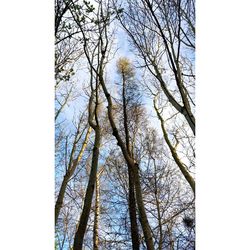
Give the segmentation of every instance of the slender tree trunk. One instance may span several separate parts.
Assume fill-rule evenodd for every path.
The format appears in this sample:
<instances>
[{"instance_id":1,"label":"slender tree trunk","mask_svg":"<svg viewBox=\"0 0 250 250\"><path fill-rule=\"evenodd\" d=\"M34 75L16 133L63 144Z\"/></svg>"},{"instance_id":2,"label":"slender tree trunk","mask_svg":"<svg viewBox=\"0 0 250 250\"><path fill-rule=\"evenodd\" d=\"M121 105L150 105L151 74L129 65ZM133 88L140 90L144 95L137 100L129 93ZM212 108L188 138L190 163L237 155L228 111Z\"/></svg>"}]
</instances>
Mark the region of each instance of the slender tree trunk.
<instances>
[{"instance_id":1,"label":"slender tree trunk","mask_svg":"<svg viewBox=\"0 0 250 250\"><path fill-rule=\"evenodd\" d=\"M162 225L160 211L160 206L159 202L158 197L156 197L157 214L159 229L159 234L160 232L159 239L159 245L158 249L161 250L162 250L163 242L163 234ZM155 195L157 196L157 194Z\"/></svg>"},{"instance_id":2,"label":"slender tree trunk","mask_svg":"<svg viewBox=\"0 0 250 250\"><path fill-rule=\"evenodd\" d=\"M129 209L130 221L132 244L133 250L139 250L140 247L139 234L137 222L136 207L135 190L134 179L131 168L128 164L129 187ZM123 91L122 89L123 105L123 112L125 136L126 146L129 155L132 157L132 153L130 147L130 139L128 127L127 107L126 92L126 85L125 74L123 73L122 72Z\"/></svg>"},{"instance_id":3,"label":"slender tree trunk","mask_svg":"<svg viewBox=\"0 0 250 250\"><path fill-rule=\"evenodd\" d=\"M70 91L65 99L58 110L57 111L55 115L55 121L56 121L60 113L61 113L68 101L70 96L71 90Z\"/></svg>"},{"instance_id":4,"label":"slender tree trunk","mask_svg":"<svg viewBox=\"0 0 250 250\"><path fill-rule=\"evenodd\" d=\"M180 105L176 100L172 94L171 94L167 88L165 83L159 70L157 64L156 66L155 62L152 62L152 64L156 73L156 76L164 93L170 102L178 112L179 112L184 116L190 127L194 135L195 135L195 119L191 111L191 109L189 105L187 100L185 101L186 105ZM190 111L187 110L187 106L188 106ZM184 86L183 87L184 89Z\"/></svg>"},{"instance_id":5,"label":"slender tree trunk","mask_svg":"<svg viewBox=\"0 0 250 250\"><path fill-rule=\"evenodd\" d=\"M150 228L146 213L143 201L139 173L139 168L138 164L135 163L133 166L133 173L135 181L136 198L139 212L139 217L143 231L147 248L148 250L152 250L154 249L152 233L151 232L151 228Z\"/></svg>"},{"instance_id":6,"label":"slender tree trunk","mask_svg":"<svg viewBox=\"0 0 250 250\"><path fill-rule=\"evenodd\" d=\"M69 174L67 172L63 179L63 181L60 188L59 195L58 195L55 207L55 226L57 223L58 219L61 208L63 204L64 195L66 190L67 185L70 178Z\"/></svg>"},{"instance_id":7,"label":"slender tree trunk","mask_svg":"<svg viewBox=\"0 0 250 250\"><path fill-rule=\"evenodd\" d=\"M101 139L100 128L99 126L96 126L95 131L95 139L93 151L91 170L88 184L84 201L84 205L77 230L75 235L73 247L73 250L82 250L83 240L86 230L90 212L95 186L97 173L99 154L100 143Z\"/></svg>"},{"instance_id":8,"label":"slender tree trunk","mask_svg":"<svg viewBox=\"0 0 250 250\"><path fill-rule=\"evenodd\" d=\"M159 241L158 250L162 250L163 244L163 235L162 222L160 210L160 205L158 189L157 180L157 176L155 160L153 158L154 164L154 178L155 188L154 192L156 204L157 210L157 215L159 230Z\"/></svg>"},{"instance_id":9,"label":"slender tree trunk","mask_svg":"<svg viewBox=\"0 0 250 250\"><path fill-rule=\"evenodd\" d=\"M178 156L176 150L171 143L168 137L167 132L164 126L164 121L157 108L154 99L154 107L157 114L157 116L161 123L161 126L164 138L167 144L168 145L171 152L173 158L185 178L189 184L192 189L194 194L195 194L195 181L193 177L190 174Z\"/></svg>"},{"instance_id":10,"label":"slender tree trunk","mask_svg":"<svg viewBox=\"0 0 250 250\"><path fill-rule=\"evenodd\" d=\"M98 231L99 225L100 207L100 175L99 173L96 179L95 197L95 211L94 220L93 237L93 250L98 250L99 248L99 238Z\"/></svg>"},{"instance_id":11,"label":"slender tree trunk","mask_svg":"<svg viewBox=\"0 0 250 250\"><path fill-rule=\"evenodd\" d=\"M125 145L120 136L117 128L115 124L112 112L112 100L110 95L106 87L102 74L100 74L99 77L104 93L108 102L108 115L111 127L112 127L113 132L113 136L115 136L118 145L121 149L124 157L127 163L132 170L133 176L134 176L135 184L136 199L138 207L139 212L139 216L143 231L147 247L148 250L152 250L154 249L153 240L149 223L147 219L147 217L142 197L142 193L139 175L138 169L138 165L134 161L129 155Z\"/></svg>"},{"instance_id":12,"label":"slender tree trunk","mask_svg":"<svg viewBox=\"0 0 250 250\"><path fill-rule=\"evenodd\" d=\"M58 219L61 208L63 204L63 201L67 185L75 170L79 162L80 161L85 150L86 149L90 134L91 134L92 129L93 128L89 127L86 134L85 138L80 151L76 159L75 160L74 159L71 167L70 165L63 179L58 196L56 201L55 208L55 226L57 223Z\"/></svg>"},{"instance_id":13,"label":"slender tree trunk","mask_svg":"<svg viewBox=\"0 0 250 250\"><path fill-rule=\"evenodd\" d=\"M133 250L139 250L140 246L139 236L138 229L136 211L136 203L134 187L134 180L132 175L132 171L128 165L129 184L129 210L131 229L131 234Z\"/></svg>"}]
</instances>

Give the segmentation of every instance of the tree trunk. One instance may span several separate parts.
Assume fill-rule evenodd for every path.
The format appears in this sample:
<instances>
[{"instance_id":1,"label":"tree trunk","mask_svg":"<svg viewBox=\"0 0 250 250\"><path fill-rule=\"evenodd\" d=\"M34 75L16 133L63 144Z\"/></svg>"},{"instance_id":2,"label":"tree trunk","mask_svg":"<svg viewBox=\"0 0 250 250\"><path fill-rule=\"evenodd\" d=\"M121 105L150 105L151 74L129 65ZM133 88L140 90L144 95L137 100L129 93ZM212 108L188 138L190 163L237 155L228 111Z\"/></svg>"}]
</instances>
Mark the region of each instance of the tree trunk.
<instances>
[{"instance_id":1,"label":"tree trunk","mask_svg":"<svg viewBox=\"0 0 250 250\"><path fill-rule=\"evenodd\" d=\"M163 244L163 234L162 223L160 207L159 195L158 191L157 178L157 172L155 162L155 161L153 158L154 164L154 186L155 184L154 190L155 188L154 192L156 204L157 210L157 215L159 230L159 241L158 250L162 250Z\"/></svg>"},{"instance_id":2,"label":"tree trunk","mask_svg":"<svg viewBox=\"0 0 250 250\"><path fill-rule=\"evenodd\" d=\"M136 204L134 186L134 180L131 167L128 165L129 186L129 208L130 222L131 232L132 244L133 250L139 250L140 247L139 236L137 221L136 208ZM126 92L126 86L125 75L126 74L122 73L122 77L123 87L122 91L123 103L123 120L124 125L125 135L126 146L129 156L132 157L132 153L130 147L130 139L128 125L127 107Z\"/></svg>"},{"instance_id":3,"label":"tree trunk","mask_svg":"<svg viewBox=\"0 0 250 250\"><path fill-rule=\"evenodd\" d=\"M69 174L67 173L66 173L63 179L63 181L60 188L59 195L58 195L55 207L55 226L57 223L58 219L61 208L63 204L64 195L66 190L67 185L70 178Z\"/></svg>"},{"instance_id":4,"label":"tree trunk","mask_svg":"<svg viewBox=\"0 0 250 250\"><path fill-rule=\"evenodd\" d=\"M157 116L161 123L161 126L164 138L167 144L168 145L171 152L173 158L185 178L189 184L193 191L193 192L195 196L195 181L193 177L190 174L184 165L181 161L175 149L171 143L168 137L167 132L164 126L164 121L159 112L157 108L154 99L154 107L157 114Z\"/></svg>"},{"instance_id":5,"label":"tree trunk","mask_svg":"<svg viewBox=\"0 0 250 250\"><path fill-rule=\"evenodd\" d=\"M149 250L153 250L154 248L152 235L151 230L147 217L143 201L139 173L139 168L138 164L135 163L133 166L133 173L135 181L136 198L139 212L139 217L143 231L147 248Z\"/></svg>"},{"instance_id":6,"label":"tree trunk","mask_svg":"<svg viewBox=\"0 0 250 250\"><path fill-rule=\"evenodd\" d=\"M132 170L135 182L135 187L136 199L138 207L140 220L142 227L143 232L148 250L153 250L154 248L153 239L147 217L143 202L142 195L140 179L138 171L138 164L135 163L133 159L129 156L128 151L125 145L120 136L116 126L114 120L112 112L112 102L111 97L106 87L102 74L100 74L99 77L101 85L108 102L108 113L109 121L113 131L113 136L115 136L118 145L121 149L124 157L128 165Z\"/></svg>"},{"instance_id":7,"label":"tree trunk","mask_svg":"<svg viewBox=\"0 0 250 250\"><path fill-rule=\"evenodd\" d=\"M73 247L73 250L82 250L83 240L86 230L90 212L92 201L95 185L97 173L98 164L99 152L100 143L101 139L100 128L99 126L96 126L95 131L95 139L93 151L92 162L90 175L88 184L84 201L84 205L77 230L75 235Z\"/></svg>"},{"instance_id":8,"label":"tree trunk","mask_svg":"<svg viewBox=\"0 0 250 250\"><path fill-rule=\"evenodd\" d=\"M70 165L63 179L63 181L60 188L59 195L58 195L55 207L55 226L57 223L58 219L61 208L63 204L63 201L67 185L77 166L82 157L83 154L87 146L87 145L92 129L93 128L89 127L86 134L85 138L80 151L76 159L75 160L74 159L71 167Z\"/></svg>"},{"instance_id":9,"label":"tree trunk","mask_svg":"<svg viewBox=\"0 0 250 250\"><path fill-rule=\"evenodd\" d=\"M139 250L140 246L139 236L138 229L136 211L136 203L134 187L134 181L132 173L132 171L128 165L129 183L129 210L131 229L131 234L133 250Z\"/></svg>"},{"instance_id":10,"label":"tree trunk","mask_svg":"<svg viewBox=\"0 0 250 250\"><path fill-rule=\"evenodd\" d=\"M93 250L98 250L99 248L99 240L98 229L99 225L100 207L100 176L99 173L96 179L95 199L95 211L94 220L93 237Z\"/></svg>"},{"instance_id":11,"label":"tree trunk","mask_svg":"<svg viewBox=\"0 0 250 250\"><path fill-rule=\"evenodd\" d=\"M118 145L121 149L124 157L127 163L132 170L135 182L135 186L136 198L139 212L139 216L143 231L147 247L148 250L152 250L154 249L153 240L150 227L148 222L146 213L143 202L142 195L140 180L138 170L138 163L137 165L131 157L130 157L126 147L120 136L117 128L115 124L112 112L112 100L110 95L106 87L102 74L99 74L99 79L103 89L105 95L108 102L108 116L113 132L113 136L115 136Z\"/></svg>"},{"instance_id":12,"label":"tree trunk","mask_svg":"<svg viewBox=\"0 0 250 250\"><path fill-rule=\"evenodd\" d=\"M163 234L162 225L160 211L160 204L158 198L159 197L156 197L157 214L159 229L159 234L160 232L159 239L159 245L158 249L161 250L162 250L163 244ZM155 195L157 196L157 194Z\"/></svg>"}]
</instances>

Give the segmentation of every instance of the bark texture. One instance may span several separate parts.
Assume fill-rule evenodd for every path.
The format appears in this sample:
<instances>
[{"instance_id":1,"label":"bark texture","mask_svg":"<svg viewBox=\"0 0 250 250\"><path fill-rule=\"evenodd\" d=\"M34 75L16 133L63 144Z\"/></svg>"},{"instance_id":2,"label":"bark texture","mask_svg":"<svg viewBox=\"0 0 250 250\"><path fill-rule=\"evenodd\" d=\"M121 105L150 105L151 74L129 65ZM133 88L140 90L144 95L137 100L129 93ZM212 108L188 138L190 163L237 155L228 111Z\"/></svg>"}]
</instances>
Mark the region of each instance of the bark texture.
<instances>
[{"instance_id":1,"label":"bark texture","mask_svg":"<svg viewBox=\"0 0 250 250\"><path fill-rule=\"evenodd\" d=\"M99 227L100 213L100 178L102 171L99 171L99 172L96 179L95 197L95 210L94 219L93 236L93 250L98 250L99 248L99 236L98 231Z\"/></svg>"}]
</instances>

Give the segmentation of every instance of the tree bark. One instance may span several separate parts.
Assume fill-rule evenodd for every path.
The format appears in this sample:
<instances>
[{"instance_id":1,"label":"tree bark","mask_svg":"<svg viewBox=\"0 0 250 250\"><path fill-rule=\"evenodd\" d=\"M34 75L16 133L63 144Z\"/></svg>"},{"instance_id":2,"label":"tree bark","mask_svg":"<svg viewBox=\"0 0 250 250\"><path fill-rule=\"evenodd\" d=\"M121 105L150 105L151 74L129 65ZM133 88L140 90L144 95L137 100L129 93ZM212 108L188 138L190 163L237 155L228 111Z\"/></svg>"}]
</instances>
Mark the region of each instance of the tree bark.
<instances>
[{"instance_id":1,"label":"tree bark","mask_svg":"<svg viewBox=\"0 0 250 250\"><path fill-rule=\"evenodd\" d=\"M98 230L99 226L100 208L100 175L101 173L99 172L96 179L95 197L95 211L94 220L93 237L93 250L98 250L99 248L99 239Z\"/></svg>"},{"instance_id":2,"label":"tree bark","mask_svg":"<svg viewBox=\"0 0 250 250\"><path fill-rule=\"evenodd\" d=\"M88 184L84 201L84 205L77 230L75 235L73 247L73 250L82 250L83 240L86 230L90 212L93 196L96 180L98 164L99 154L100 143L101 139L100 128L99 126L96 126L95 131L95 139L93 151L92 162L90 175Z\"/></svg>"},{"instance_id":3,"label":"tree bark","mask_svg":"<svg viewBox=\"0 0 250 250\"><path fill-rule=\"evenodd\" d=\"M133 250L139 250L140 248L139 234L138 229L136 211L136 203L134 185L134 180L132 175L132 171L128 165L129 184L129 211L131 227L131 232L132 244Z\"/></svg>"},{"instance_id":4,"label":"tree bark","mask_svg":"<svg viewBox=\"0 0 250 250\"><path fill-rule=\"evenodd\" d=\"M141 187L139 173L139 167L137 163L134 163L133 168L132 166L135 183L136 197L139 213L139 220L140 220L144 235L146 244L148 250L153 250L154 248L152 235L151 230L147 217L146 213L142 196L142 192Z\"/></svg>"}]
</instances>

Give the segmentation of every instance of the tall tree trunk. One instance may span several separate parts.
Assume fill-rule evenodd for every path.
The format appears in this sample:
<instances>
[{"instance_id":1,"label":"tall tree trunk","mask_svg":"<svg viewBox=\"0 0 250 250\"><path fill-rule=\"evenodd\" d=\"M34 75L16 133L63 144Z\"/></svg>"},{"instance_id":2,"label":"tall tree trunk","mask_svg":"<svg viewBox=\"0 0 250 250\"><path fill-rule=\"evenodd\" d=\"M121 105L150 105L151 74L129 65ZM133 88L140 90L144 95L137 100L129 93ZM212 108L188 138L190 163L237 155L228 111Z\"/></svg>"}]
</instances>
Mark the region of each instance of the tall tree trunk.
<instances>
[{"instance_id":1,"label":"tall tree trunk","mask_svg":"<svg viewBox=\"0 0 250 250\"><path fill-rule=\"evenodd\" d=\"M120 136L117 128L115 124L112 112L113 108L112 101L111 97L106 87L102 74L99 74L100 83L101 83L104 93L108 102L108 115L111 127L112 127L113 132L113 136L115 136L118 145L121 149L124 157L127 163L132 170L133 176L134 176L135 184L136 199L138 207L139 212L139 216L143 231L146 243L148 250L152 250L154 249L153 240L149 223L147 219L147 217L142 197L142 194L140 181L138 169L138 164L134 162L134 160L130 157L126 147Z\"/></svg>"},{"instance_id":2,"label":"tall tree trunk","mask_svg":"<svg viewBox=\"0 0 250 250\"><path fill-rule=\"evenodd\" d=\"M136 203L134 187L135 187L133 178L132 171L128 165L129 184L129 210L131 229L131 234L133 250L139 250L140 246L139 235L137 222L136 209Z\"/></svg>"},{"instance_id":3,"label":"tall tree trunk","mask_svg":"<svg viewBox=\"0 0 250 250\"><path fill-rule=\"evenodd\" d=\"M155 184L154 190L154 194L156 203L157 211L157 217L159 229L159 241L158 250L162 250L163 244L163 232L162 223L160 207L159 195L157 181L157 172L155 160L153 157L154 167L154 186Z\"/></svg>"},{"instance_id":4,"label":"tall tree trunk","mask_svg":"<svg viewBox=\"0 0 250 250\"><path fill-rule=\"evenodd\" d=\"M99 225L100 209L100 173L99 173L96 179L95 197L95 211L94 220L93 237L93 250L98 250L99 248L99 240L98 229Z\"/></svg>"},{"instance_id":5,"label":"tall tree trunk","mask_svg":"<svg viewBox=\"0 0 250 250\"><path fill-rule=\"evenodd\" d=\"M133 173L135 181L136 198L139 212L139 217L143 231L147 248L148 250L152 250L154 249L152 233L151 232L151 228L150 228L146 213L142 196L142 192L141 187L139 173L139 167L137 163L136 162L133 166Z\"/></svg>"},{"instance_id":6,"label":"tall tree trunk","mask_svg":"<svg viewBox=\"0 0 250 250\"><path fill-rule=\"evenodd\" d=\"M132 244L133 250L139 250L140 247L139 234L137 222L136 207L135 190L134 179L131 168L128 164L129 187L129 209L130 221ZM122 72L122 77L123 87L122 91L123 103L123 115L125 135L126 146L129 156L132 157L132 153L130 147L130 140L128 126L127 106L126 93L126 85L125 74L126 73Z\"/></svg>"},{"instance_id":7,"label":"tall tree trunk","mask_svg":"<svg viewBox=\"0 0 250 250\"><path fill-rule=\"evenodd\" d=\"M88 184L84 201L84 205L77 230L75 235L73 247L73 250L82 250L83 240L86 230L90 212L95 186L97 173L99 154L100 143L101 139L100 128L99 126L96 126L95 131L95 139L93 151L91 170Z\"/></svg>"},{"instance_id":8,"label":"tall tree trunk","mask_svg":"<svg viewBox=\"0 0 250 250\"><path fill-rule=\"evenodd\" d=\"M74 159L71 167L70 165L63 179L58 196L56 201L55 208L55 226L57 223L58 219L61 208L63 204L63 201L67 185L75 170L79 162L80 161L85 150L86 149L90 134L91 134L92 129L93 128L89 127L85 136L85 138L80 151L76 159L75 160Z\"/></svg>"},{"instance_id":9,"label":"tall tree trunk","mask_svg":"<svg viewBox=\"0 0 250 250\"><path fill-rule=\"evenodd\" d=\"M162 250L163 244L163 235L162 224L160 210L160 205L159 200L157 196L157 193L155 194L156 198L157 214L158 223L159 227L159 244L158 249L161 250Z\"/></svg>"}]
</instances>

